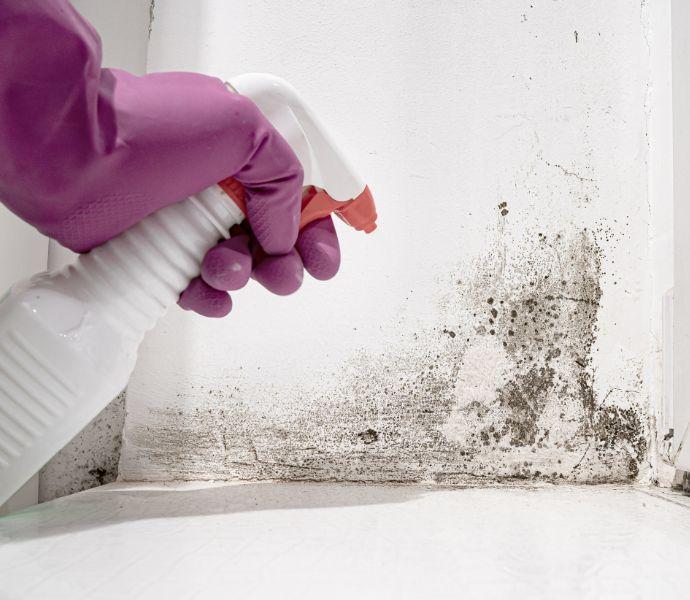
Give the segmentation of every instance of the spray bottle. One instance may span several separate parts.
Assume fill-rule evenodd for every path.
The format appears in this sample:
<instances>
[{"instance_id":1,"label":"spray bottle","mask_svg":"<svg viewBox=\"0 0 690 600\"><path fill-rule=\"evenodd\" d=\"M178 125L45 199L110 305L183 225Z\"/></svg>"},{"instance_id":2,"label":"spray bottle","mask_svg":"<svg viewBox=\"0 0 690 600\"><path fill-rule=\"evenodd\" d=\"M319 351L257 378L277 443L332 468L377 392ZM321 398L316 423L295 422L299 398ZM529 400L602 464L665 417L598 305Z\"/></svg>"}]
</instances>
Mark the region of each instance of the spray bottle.
<instances>
[{"instance_id":1,"label":"spray bottle","mask_svg":"<svg viewBox=\"0 0 690 600\"><path fill-rule=\"evenodd\" d=\"M199 271L205 253L246 217L241 186L230 178L176 204L161 209L113 239L83 255L62 271L40 274L15 286L0 299L0 506L102 410L125 387L135 364L138 348L143 338ZM348 224L369 234L376 226L376 208L368 188L354 171L324 127L290 84L280 78L262 74L245 74L232 79L227 85L232 91L249 97L289 143L304 167L304 186L310 190L302 210L300 227L334 212Z\"/></svg>"}]
</instances>

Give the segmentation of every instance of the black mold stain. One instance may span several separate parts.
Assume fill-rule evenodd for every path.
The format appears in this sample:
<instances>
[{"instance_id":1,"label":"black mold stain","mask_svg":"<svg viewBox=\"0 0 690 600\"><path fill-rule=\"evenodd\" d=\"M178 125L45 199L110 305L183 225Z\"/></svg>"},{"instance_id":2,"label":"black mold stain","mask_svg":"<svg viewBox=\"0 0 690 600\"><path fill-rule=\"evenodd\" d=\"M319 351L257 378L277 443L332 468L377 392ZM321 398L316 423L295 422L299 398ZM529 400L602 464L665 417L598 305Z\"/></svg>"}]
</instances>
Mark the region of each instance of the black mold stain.
<instances>
[{"instance_id":1,"label":"black mold stain","mask_svg":"<svg viewBox=\"0 0 690 600\"><path fill-rule=\"evenodd\" d=\"M39 488L39 499L43 502L112 482L117 481L122 444L122 433L125 415L125 393L123 392L109 404L59 453L41 469Z\"/></svg>"},{"instance_id":2,"label":"black mold stain","mask_svg":"<svg viewBox=\"0 0 690 600\"><path fill-rule=\"evenodd\" d=\"M97 467L88 471L88 474L92 476L100 486L110 482L114 480L110 478L108 470L102 467Z\"/></svg>"},{"instance_id":3,"label":"black mold stain","mask_svg":"<svg viewBox=\"0 0 690 600\"><path fill-rule=\"evenodd\" d=\"M636 477L647 452L645 416L634 395L596 398L592 353L597 333L597 315L601 299L601 252L592 233L584 229L576 234L541 232L515 246L499 245L476 265L472 277L464 269L442 304L443 321L437 328L404 335L388 351L377 354L363 351L325 376L318 385L275 389L229 383L210 389L208 405L190 410L164 409L152 414L148 424L128 433L128 440L150 460L144 473L150 478L207 479L223 478L456 483L534 479L587 482L624 481ZM484 345L493 354L473 365L469 356ZM491 372L493 358L505 361L507 378ZM199 390L191 390L192 399L199 397ZM615 403L625 401L625 409Z\"/></svg>"},{"instance_id":4,"label":"black mold stain","mask_svg":"<svg viewBox=\"0 0 690 600\"><path fill-rule=\"evenodd\" d=\"M569 473L561 471L557 475L579 480L618 480L636 477L645 458L647 446L643 412L636 406L624 409L599 404L595 397L591 355L597 332L596 320L602 294L599 282L601 277L601 252L592 234L584 229L575 239L565 240L562 234L548 236L540 232L536 239L541 248L555 254L557 260L544 260L544 252L534 252L524 258L519 285L507 281L505 277L496 277L491 260L486 264L480 277L483 294L489 289L492 307L498 301L500 310L490 309L484 319L512 360L510 380L497 390L497 400L502 412L499 422L485 426L480 436L484 443L499 444L507 440L511 447L525 447L531 450L549 447L569 453L584 445L585 451ZM563 404L562 416L578 411L568 427L556 422L561 435L554 437L554 423L543 420L545 409ZM563 437L563 431L569 429L573 433ZM535 469L528 469L527 475L536 473Z\"/></svg>"},{"instance_id":5,"label":"black mold stain","mask_svg":"<svg viewBox=\"0 0 690 600\"><path fill-rule=\"evenodd\" d=\"M371 444L377 442L379 439L378 432L370 428L365 431L358 434L358 438L365 444Z\"/></svg>"},{"instance_id":6,"label":"black mold stain","mask_svg":"<svg viewBox=\"0 0 690 600\"><path fill-rule=\"evenodd\" d=\"M498 391L498 400L500 405L508 410L503 433L509 435L511 446L526 446L535 444L538 432L538 419L544 409L549 391L552 387L555 373L553 369L546 367L533 367L526 374L517 376Z\"/></svg>"}]
</instances>

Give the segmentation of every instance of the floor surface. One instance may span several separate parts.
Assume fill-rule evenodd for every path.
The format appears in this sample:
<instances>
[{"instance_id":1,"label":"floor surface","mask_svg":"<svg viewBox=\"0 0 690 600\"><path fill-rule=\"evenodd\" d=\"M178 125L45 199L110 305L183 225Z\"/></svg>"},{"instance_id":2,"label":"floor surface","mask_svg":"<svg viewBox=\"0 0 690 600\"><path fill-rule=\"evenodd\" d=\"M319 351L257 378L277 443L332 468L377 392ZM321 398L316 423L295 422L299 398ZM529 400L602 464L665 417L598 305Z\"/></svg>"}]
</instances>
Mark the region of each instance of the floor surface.
<instances>
[{"instance_id":1,"label":"floor surface","mask_svg":"<svg viewBox=\"0 0 690 600\"><path fill-rule=\"evenodd\" d=\"M690 498L638 488L615 486L457 489L296 483L205 484L112 484L41 505L0 519L0 596L1 600L219 599L240 598L303 599L588 598L689 598L690 530Z\"/></svg>"}]
</instances>

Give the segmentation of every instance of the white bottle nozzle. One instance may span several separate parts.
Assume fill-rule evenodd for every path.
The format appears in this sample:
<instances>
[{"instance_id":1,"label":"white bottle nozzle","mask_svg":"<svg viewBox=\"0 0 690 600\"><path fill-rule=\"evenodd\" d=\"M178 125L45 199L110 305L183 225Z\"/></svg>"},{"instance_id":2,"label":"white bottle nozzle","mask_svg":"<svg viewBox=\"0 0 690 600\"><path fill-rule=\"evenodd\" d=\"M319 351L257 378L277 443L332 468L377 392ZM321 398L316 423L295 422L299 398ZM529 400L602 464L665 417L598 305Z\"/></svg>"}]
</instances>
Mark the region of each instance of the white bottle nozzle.
<instances>
[{"instance_id":1,"label":"white bottle nozzle","mask_svg":"<svg viewBox=\"0 0 690 600\"><path fill-rule=\"evenodd\" d=\"M302 163L305 175L304 185L312 185L325 190L334 200L345 201L358 197L364 190L366 186L319 119L291 84L276 76L264 74L250 73L232 78L229 83L235 91L252 99L262 112L288 141Z\"/></svg>"}]
</instances>

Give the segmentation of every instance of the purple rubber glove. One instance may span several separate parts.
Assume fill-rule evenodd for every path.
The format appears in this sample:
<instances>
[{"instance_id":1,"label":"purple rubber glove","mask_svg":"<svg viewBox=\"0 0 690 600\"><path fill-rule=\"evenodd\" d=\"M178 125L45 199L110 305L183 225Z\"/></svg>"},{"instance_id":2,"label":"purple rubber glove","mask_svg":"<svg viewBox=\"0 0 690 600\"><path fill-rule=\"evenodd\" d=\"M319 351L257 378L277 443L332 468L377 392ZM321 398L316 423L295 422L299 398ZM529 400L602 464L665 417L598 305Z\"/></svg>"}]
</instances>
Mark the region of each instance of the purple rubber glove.
<instances>
[{"instance_id":1,"label":"purple rubber glove","mask_svg":"<svg viewBox=\"0 0 690 600\"><path fill-rule=\"evenodd\" d=\"M211 317L229 313L231 302L227 292L245 284L250 274L274 293L291 293L300 286L303 268L320 279L334 275L339 265L338 241L330 218L314 223L297 236L301 200L302 168L290 147L249 99L229 92L220 80L193 73L160 73L138 77L118 69L102 69L100 37L66 0L0 0L0 199L14 213L66 247L83 253L115 236L158 209L181 200L231 175L245 186L250 235L223 242L208 253L201 274L181 296L180 305Z\"/></svg>"},{"instance_id":2,"label":"purple rubber glove","mask_svg":"<svg viewBox=\"0 0 690 600\"><path fill-rule=\"evenodd\" d=\"M337 273L340 263L339 243L331 216L310 223L300 231L295 247L287 253L279 255L270 255L265 252L251 231L238 227L233 230L233 237L220 243L209 251L202 262L201 276L194 279L180 297L179 305L188 310L193 310L205 316L214 317L223 317L232 309L232 300L227 292L244 287L251 276L271 292L280 295L287 295L296 291L302 284L304 268L313 277L320 280L330 279Z\"/></svg>"}]
</instances>

